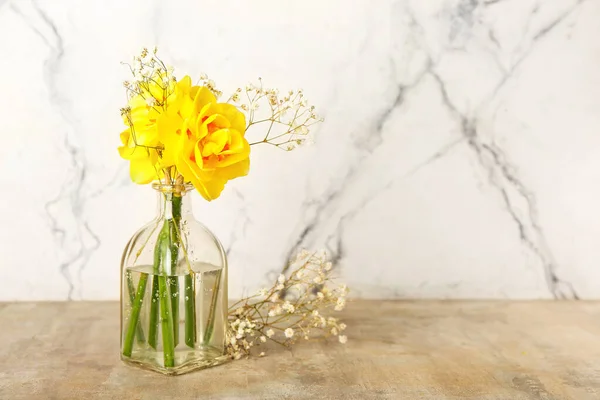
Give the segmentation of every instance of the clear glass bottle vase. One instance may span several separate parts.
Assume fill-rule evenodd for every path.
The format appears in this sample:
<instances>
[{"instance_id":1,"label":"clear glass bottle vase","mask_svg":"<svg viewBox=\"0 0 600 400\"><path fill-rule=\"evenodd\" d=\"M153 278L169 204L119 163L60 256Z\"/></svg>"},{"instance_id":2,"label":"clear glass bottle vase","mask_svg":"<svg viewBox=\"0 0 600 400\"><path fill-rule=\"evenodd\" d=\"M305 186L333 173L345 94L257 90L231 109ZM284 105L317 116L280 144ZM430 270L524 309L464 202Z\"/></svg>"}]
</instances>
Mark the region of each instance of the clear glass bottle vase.
<instances>
[{"instance_id":1,"label":"clear glass bottle vase","mask_svg":"<svg viewBox=\"0 0 600 400\"><path fill-rule=\"evenodd\" d=\"M158 217L135 233L126 246L121 263L121 359L127 363L171 375L175 375L220 364L226 361L225 350L225 339L227 316L227 263L224 249L216 237L203 225L194 219L191 209L190 193L193 189L192 185L154 183L153 188L158 191L159 204Z\"/></svg>"}]
</instances>

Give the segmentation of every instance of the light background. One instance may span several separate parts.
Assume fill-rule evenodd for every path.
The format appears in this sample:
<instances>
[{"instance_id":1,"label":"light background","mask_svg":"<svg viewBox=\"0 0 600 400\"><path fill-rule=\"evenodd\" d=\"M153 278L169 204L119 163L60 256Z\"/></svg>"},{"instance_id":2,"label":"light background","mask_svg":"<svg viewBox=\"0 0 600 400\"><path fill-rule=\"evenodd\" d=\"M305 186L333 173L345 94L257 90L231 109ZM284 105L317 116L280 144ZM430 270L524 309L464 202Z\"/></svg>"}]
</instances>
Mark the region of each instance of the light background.
<instances>
[{"instance_id":1,"label":"light background","mask_svg":"<svg viewBox=\"0 0 600 400\"><path fill-rule=\"evenodd\" d=\"M127 70L118 62L129 59L144 45L158 45L162 55L182 75L208 73L225 92L261 76L268 87L302 88L327 121L315 132L316 144L290 153L254 148L250 176L231 182L219 200L208 204L195 195L195 215L216 233L230 253L230 297L256 290L274 278L289 254L298 247L329 248L354 296L373 298L600 298L600 22L600 1L546 0L430 0L190 1L0 1L0 186L0 252L1 256L0 300L117 299L120 255L132 232L155 215L154 192L129 182L126 162L116 152Z\"/></svg>"}]
</instances>

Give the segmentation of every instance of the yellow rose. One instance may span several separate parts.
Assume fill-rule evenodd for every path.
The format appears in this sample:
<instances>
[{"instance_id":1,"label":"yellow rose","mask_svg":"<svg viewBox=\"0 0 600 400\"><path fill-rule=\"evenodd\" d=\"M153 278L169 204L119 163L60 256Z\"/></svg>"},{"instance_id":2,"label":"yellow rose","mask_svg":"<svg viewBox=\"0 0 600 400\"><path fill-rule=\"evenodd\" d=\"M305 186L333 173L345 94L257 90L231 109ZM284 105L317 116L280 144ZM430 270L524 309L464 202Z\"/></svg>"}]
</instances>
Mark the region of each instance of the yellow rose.
<instances>
[{"instance_id":1,"label":"yellow rose","mask_svg":"<svg viewBox=\"0 0 600 400\"><path fill-rule=\"evenodd\" d=\"M235 106L224 103L218 103L215 97L207 87L191 86L191 80L187 75L176 85L174 97L166 110L158 118L158 137L164 148L161 155L160 164L164 167L175 165L185 180L191 182L204 198L210 201L217 198L222 191L227 181L247 174L249 169L249 159L250 147L244 136L246 127L245 116Z\"/></svg>"}]
</instances>

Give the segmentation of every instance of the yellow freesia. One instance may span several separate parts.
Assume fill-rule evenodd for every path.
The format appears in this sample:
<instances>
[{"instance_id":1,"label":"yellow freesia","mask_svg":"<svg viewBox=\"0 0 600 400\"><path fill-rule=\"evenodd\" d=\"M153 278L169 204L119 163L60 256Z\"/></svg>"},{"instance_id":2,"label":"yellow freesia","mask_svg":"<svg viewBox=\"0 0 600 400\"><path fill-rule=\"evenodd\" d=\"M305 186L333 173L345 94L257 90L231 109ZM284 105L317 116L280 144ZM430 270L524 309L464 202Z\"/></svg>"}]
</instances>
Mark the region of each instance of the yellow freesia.
<instances>
[{"instance_id":1,"label":"yellow freesia","mask_svg":"<svg viewBox=\"0 0 600 400\"><path fill-rule=\"evenodd\" d=\"M155 149L159 144L156 120L158 113L150 106L142 95L136 95L130 99L129 104L130 112L123 116L124 122L130 127L120 134L122 146L118 148L121 157L130 161L130 175L133 182L140 184L145 184L157 179L160 175L157 171L158 154Z\"/></svg>"},{"instance_id":2,"label":"yellow freesia","mask_svg":"<svg viewBox=\"0 0 600 400\"><path fill-rule=\"evenodd\" d=\"M131 132L131 128L130 128L123 131L120 135L121 140L123 145L118 148L120 156L125 159L130 161L130 176L133 182L140 184L146 184L158 178L159 180L162 175L158 169L158 153L152 148L142 147L135 144L133 136Z\"/></svg>"}]
</instances>

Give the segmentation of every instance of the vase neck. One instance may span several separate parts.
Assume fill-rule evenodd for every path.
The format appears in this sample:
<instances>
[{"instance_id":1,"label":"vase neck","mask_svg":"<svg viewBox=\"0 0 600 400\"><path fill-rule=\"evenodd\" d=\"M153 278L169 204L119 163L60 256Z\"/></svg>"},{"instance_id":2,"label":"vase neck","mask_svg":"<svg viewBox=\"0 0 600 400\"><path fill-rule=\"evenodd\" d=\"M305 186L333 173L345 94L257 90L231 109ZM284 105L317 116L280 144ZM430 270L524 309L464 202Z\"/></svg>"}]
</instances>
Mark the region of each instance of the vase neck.
<instances>
[{"instance_id":1,"label":"vase neck","mask_svg":"<svg viewBox=\"0 0 600 400\"><path fill-rule=\"evenodd\" d=\"M192 209L190 192L192 188L187 186L181 185L153 184L153 188L157 190L158 218L161 219L177 219L192 214Z\"/></svg>"}]
</instances>

